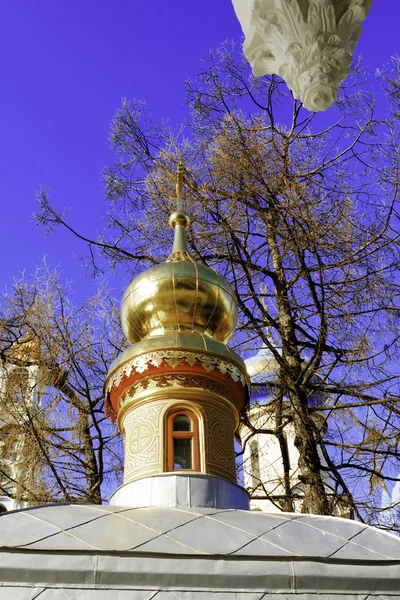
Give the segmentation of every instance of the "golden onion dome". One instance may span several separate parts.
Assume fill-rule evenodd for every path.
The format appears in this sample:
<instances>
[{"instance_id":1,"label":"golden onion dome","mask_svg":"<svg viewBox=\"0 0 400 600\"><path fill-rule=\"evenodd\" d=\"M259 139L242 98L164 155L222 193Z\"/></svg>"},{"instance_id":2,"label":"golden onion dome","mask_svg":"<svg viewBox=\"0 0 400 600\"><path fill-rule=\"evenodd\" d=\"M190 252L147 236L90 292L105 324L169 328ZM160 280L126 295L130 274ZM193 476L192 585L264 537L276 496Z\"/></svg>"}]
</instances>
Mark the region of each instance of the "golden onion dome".
<instances>
[{"instance_id":1,"label":"golden onion dome","mask_svg":"<svg viewBox=\"0 0 400 600\"><path fill-rule=\"evenodd\" d=\"M186 240L185 229L190 225L189 217L181 208L180 188L178 179L178 210L170 216L170 225L175 230L173 250L167 261L144 272L133 280L124 293L121 305L121 322L126 337L132 344L153 336L159 336L165 333L190 331L206 335L226 344L233 334L237 318L237 300L232 288L225 278L214 270L196 262L189 254ZM182 179L182 166L178 174Z\"/></svg>"}]
</instances>

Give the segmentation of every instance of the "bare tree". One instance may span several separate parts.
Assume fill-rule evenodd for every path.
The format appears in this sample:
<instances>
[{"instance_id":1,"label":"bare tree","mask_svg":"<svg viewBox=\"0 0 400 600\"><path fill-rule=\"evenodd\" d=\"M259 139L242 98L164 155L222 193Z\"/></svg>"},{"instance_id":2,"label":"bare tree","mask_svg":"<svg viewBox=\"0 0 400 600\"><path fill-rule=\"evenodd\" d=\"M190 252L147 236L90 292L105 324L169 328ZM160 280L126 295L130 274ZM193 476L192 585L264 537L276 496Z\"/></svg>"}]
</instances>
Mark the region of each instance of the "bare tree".
<instances>
[{"instance_id":1,"label":"bare tree","mask_svg":"<svg viewBox=\"0 0 400 600\"><path fill-rule=\"evenodd\" d=\"M279 438L288 419L293 424L303 491L302 511L330 515L335 510L324 486L324 473L329 472L336 491L361 521L379 522L379 487L397 481L399 466L399 378L396 364L399 348L399 214L399 144L397 111L388 105L377 111L368 78L358 64L334 109L326 116L310 114L285 94L285 85L275 77L251 78L246 63L237 61L228 45L213 53L195 82L187 82L187 101L192 112L189 122L176 133L154 123L143 103L125 101L115 117L110 140L118 158L104 173L109 211L104 235L96 241L75 232L88 243L91 253L96 246L109 265L123 265L130 274L164 258L168 252L167 217L173 207L175 165L182 158L186 167L186 194L192 225L188 238L195 259L214 266L228 278L237 292L241 314L235 343L239 351L252 352L264 343L279 364L274 397L266 408L275 410L275 426L271 433ZM51 206L45 192L40 193L40 220L48 229L60 224L69 227L63 216ZM329 420L329 433L324 437L312 417L316 410ZM329 396L324 407L310 406L309 395L319 392ZM285 498L270 498L285 508L292 507L293 491L288 483ZM279 343L280 353L266 332L267 326Z\"/></svg>"},{"instance_id":2,"label":"bare tree","mask_svg":"<svg viewBox=\"0 0 400 600\"><path fill-rule=\"evenodd\" d=\"M32 503L55 501L81 501L101 503L103 494L108 494L121 475L121 450L116 428L106 421L103 409L103 385L110 363L119 351L122 339L114 322L118 317L115 305L103 289L79 306L75 306L69 286L61 284L57 273L43 266L32 281L23 278L15 283L11 291L3 296L1 320L1 340L2 392L0 396L0 453L2 461L0 467L0 495L12 496L17 500Z\"/></svg>"}]
</instances>

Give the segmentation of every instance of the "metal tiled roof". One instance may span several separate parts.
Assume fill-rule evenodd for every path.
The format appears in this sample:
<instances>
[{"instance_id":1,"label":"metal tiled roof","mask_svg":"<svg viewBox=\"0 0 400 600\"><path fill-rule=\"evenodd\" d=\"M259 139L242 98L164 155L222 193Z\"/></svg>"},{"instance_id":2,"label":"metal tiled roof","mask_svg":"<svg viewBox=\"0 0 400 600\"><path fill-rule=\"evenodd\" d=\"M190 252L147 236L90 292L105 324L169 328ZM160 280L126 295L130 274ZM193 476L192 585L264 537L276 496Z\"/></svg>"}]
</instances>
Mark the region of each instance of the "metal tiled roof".
<instances>
[{"instance_id":1,"label":"metal tiled roof","mask_svg":"<svg viewBox=\"0 0 400 600\"><path fill-rule=\"evenodd\" d=\"M357 522L337 518L296 514L270 514L252 511L168 508L164 507L138 508L111 506L69 504L65 505L51 505L0 514L0 549L11 549L71 551L109 551L168 554L279 557L285 557L388 561L400 559L400 539L394 536Z\"/></svg>"},{"instance_id":2,"label":"metal tiled roof","mask_svg":"<svg viewBox=\"0 0 400 600\"><path fill-rule=\"evenodd\" d=\"M206 600L218 598L224 600L373 600L400 600L400 539L362 524L339 518L294 514L270 514L253 511L161 507L143 508L112 506L66 504L32 508L0 515L0 600Z\"/></svg>"}]
</instances>

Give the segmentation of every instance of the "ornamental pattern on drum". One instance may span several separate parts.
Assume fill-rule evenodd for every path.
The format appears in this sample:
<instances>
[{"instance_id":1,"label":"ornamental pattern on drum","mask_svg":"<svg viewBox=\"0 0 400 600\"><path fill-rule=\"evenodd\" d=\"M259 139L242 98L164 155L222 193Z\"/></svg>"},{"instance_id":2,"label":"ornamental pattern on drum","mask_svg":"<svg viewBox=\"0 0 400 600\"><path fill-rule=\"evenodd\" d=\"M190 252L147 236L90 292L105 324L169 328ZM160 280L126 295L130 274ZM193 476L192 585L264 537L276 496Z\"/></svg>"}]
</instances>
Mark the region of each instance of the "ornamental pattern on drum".
<instances>
[{"instance_id":1,"label":"ornamental pattern on drum","mask_svg":"<svg viewBox=\"0 0 400 600\"><path fill-rule=\"evenodd\" d=\"M171 388L187 388L204 389L214 393L228 400L235 405L236 401L234 394L230 391L228 387L223 384L208 378L194 375L162 375L143 380L138 383L131 386L122 396L119 402L119 409L121 409L127 402L143 392L156 389Z\"/></svg>"},{"instance_id":2,"label":"ornamental pattern on drum","mask_svg":"<svg viewBox=\"0 0 400 600\"><path fill-rule=\"evenodd\" d=\"M152 405L143 407L129 413L122 422L126 433L125 448L125 471L124 476L125 482L130 480L133 474L138 477L142 472L149 473L152 471L156 473L160 472L162 468L161 447L160 414L163 407L163 403L156 404L152 402Z\"/></svg>"},{"instance_id":3,"label":"ornamental pattern on drum","mask_svg":"<svg viewBox=\"0 0 400 600\"><path fill-rule=\"evenodd\" d=\"M128 377L133 373L143 373L151 366L160 367L164 362L174 369L180 364L185 363L191 366L198 364L208 372L218 369L223 374L228 374L235 383L240 382L242 386L249 385L248 378L235 364L212 355L176 350L164 350L144 354L128 361L114 372L107 383L106 392L109 392L114 386L118 387L124 377Z\"/></svg>"},{"instance_id":4,"label":"ornamental pattern on drum","mask_svg":"<svg viewBox=\"0 0 400 600\"><path fill-rule=\"evenodd\" d=\"M229 479L236 483L235 455L233 437L235 426L234 418L231 412L222 408L221 406L217 408L209 405L204 406L206 423L207 469L211 474L218 475Z\"/></svg>"}]
</instances>

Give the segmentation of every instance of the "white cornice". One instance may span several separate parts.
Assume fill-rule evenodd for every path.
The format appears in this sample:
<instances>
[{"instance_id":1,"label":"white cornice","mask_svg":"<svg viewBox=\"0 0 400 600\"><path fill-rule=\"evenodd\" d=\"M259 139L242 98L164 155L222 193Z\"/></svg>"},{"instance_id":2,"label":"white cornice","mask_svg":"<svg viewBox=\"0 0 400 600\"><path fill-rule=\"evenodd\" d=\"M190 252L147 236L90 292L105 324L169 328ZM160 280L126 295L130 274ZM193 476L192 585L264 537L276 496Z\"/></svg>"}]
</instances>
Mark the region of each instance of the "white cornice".
<instances>
[{"instance_id":1,"label":"white cornice","mask_svg":"<svg viewBox=\"0 0 400 600\"><path fill-rule=\"evenodd\" d=\"M262 76L268 74L277 74L284 79L296 98L300 99L309 111L325 111L335 100L341 83L349 73L353 53L361 32L361 24L365 19L372 4L372 0L232 0L237 15L245 35L244 52L251 65L255 76Z\"/></svg>"}]
</instances>

